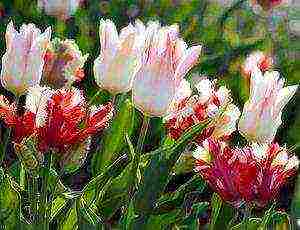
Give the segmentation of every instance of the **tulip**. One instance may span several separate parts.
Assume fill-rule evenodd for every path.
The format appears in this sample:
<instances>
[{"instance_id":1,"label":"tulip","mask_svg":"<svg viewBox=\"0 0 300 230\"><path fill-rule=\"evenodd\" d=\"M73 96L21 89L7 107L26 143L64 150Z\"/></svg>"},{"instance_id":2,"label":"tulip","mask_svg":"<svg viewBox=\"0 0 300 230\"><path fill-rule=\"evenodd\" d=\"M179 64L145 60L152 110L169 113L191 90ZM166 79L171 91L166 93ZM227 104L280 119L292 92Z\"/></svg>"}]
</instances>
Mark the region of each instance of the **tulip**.
<instances>
[{"instance_id":1,"label":"tulip","mask_svg":"<svg viewBox=\"0 0 300 230\"><path fill-rule=\"evenodd\" d=\"M66 20L71 17L70 16L74 14L82 1L83 0L38 0L38 7L46 12L47 15L49 15L57 17L58 19L65 20Z\"/></svg>"},{"instance_id":2,"label":"tulip","mask_svg":"<svg viewBox=\"0 0 300 230\"><path fill-rule=\"evenodd\" d=\"M295 155L289 156L285 148L280 147L278 144L267 144L261 145L254 143L243 148L229 148L225 143L214 141L210 139L206 139L202 146L198 146L193 155L195 159L195 171L199 173L208 183L213 190L219 194L224 201L237 208L244 204L251 206L255 205L261 207L265 206L272 201L276 199L282 186L287 182L288 178L296 174L299 163L299 161Z\"/></svg>"},{"instance_id":3,"label":"tulip","mask_svg":"<svg viewBox=\"0 0 300 230\"><path fill-rule=\"evenodd\" d=\"M99 30L101 49L100 56L94 61L94 73L96 82L100 88L104 89L115 95L119 93L125 93L131 90L133 80L141 64L141 54L144 41L144 25L137 20L134 26L130 24L121 30L120 34L119 36L114 23L109 20L101 20Z\"/></svg>"},{"instance_id":4,"label":"tulip","mask_svg":"<svg viewBox=\"0 0 300 230\"><path fill-rule=\"evenodd\" d=\"M242 68L242 72L246 78L250 78L253 71L254 70L257 68L258 68L263 72L267 72L265 71L270 70L273 64L273 59L269 56L260 51L254 51L247 57L244 64Z\"/></svg>"},{"instance_id":5,"label":"tulip","mask_svg":"<svg viewBox=\"0 0 300 230\"><path fill-rule=\"evenodd\" d=\"M14 142L20 144L32 135L36 139L38 150L43 153L53 150L57 153L67 153L78 148L79 146L83 147L88 139L97 132L107 127L112 116L113 109L111 103L88 109L83 94L80 90L73 88L65 88L54 90L44 87L31 87L28 92L25 105L25 112L21 114L16 112L16 108L15 104L9 104L5 97L0 97L0 118L2 118L8 127L13 128L13 138Z\"/></svg>"},{"instance_id":6,"label":"tulip","mask_svg":"<svg viewBox=\"0 0 300 230\"><path fill-rule=\"evenodd\" d=\"M45 58L45 62L42 80L42 83L55 89L65 87L70 87L74 82L78 82L82 80L84 76L83 67L88 57L89 54L83 55L79 48L73 40L65 39L67 40L54 39L51 43L46 53Z\"/></svg>"},{"instance_id":7,"label":"tulip","mask_svg":"<svg viewBox=\"0 0 300 230\"><path fill-rule=\"evenodd\" d=\"M143 113L148 116L157 117L165 116L175 96L175 94L181 83L185 75L196 63L200 54L201 46L194 46L188 49L186 44L182 39L178 38L178 27L175 25L161 28L157 22L150 22L145 32L146 36L145 49L142 59L142 65L134 79L132 92L134 105Z\"/></svg>"},{"instance_id":8,"label":"tulip","mask_svg":"<svg viewBox=\"0 0 300 230\"><path fill-rule=\"evenodd\" d=\"M18 96L24 94L28 88L39 84L41 77L44 64L44 57L51 35L51 30L49 27L43 34L34 24L22 25L19 33L15 30L12 22L8 24L6 32L6 44L7 48L6 52L2 58L1 82L4 87Z\"/></svg>"},{"instance_id":9,"label":"tulip","mask_svg":"<svg viewBox=\"0 0 300 230\"><path fill-rule=\"evenodd\" d=\"M198 94L192 95L190 87L187 82L183 81L176 93L174 99L168 111L168 115L164 119L166 128L169 136L174 139L178 139L182 134L182 133L195 124L203 123L210 119L212 120L208 128L203 131L196 139L199 142L206 138L211 137L217 139L224 139L231 135L236 129L236 124L240 115L238 107L233 104L230 92L226 87L222 86L217 90L214 83L208 79L201 79L197 85L196 83L197 93Z\"/></svg>"},{"instance_id":10,"label":"tulip","mask_svg":"<svg viewBox=\"0 0 300 230\"><path fill-rule=\"evenodd\" d=\"M264 74L257 68L256 68L250 80L250 96L247 102L245 103L242 115L239 122L239 131L244 137L250 141L253 141L261 143L271 143L276 135L277 130L282 123L281 119L282 111L285 106L295 93L297 90L298 86L296 85L284 87L284 79L279 77L279 73L275 71L269 71Z\"/></svg>"}]
</instances>

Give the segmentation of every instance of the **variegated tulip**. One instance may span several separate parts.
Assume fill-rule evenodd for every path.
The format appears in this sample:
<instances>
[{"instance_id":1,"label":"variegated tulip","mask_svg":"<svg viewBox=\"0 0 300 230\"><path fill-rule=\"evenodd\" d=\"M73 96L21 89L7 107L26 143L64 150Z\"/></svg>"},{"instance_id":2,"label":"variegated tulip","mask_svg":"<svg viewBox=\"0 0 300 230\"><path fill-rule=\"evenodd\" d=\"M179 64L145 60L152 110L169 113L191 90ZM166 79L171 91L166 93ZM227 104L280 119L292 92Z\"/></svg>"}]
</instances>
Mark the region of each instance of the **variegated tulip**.
<instances>
[{"instance_id":1,"label":"variegated tulip","mask_svg":"<svg viewBox=\"0 0 300 230\"><path fill-rule=\"evenodd\" d=\"M187 82L183 81L176 93L173 101L168 111L168 115L164 118L167 131L169 136L174 139L180 138L181 134L193 125L206 122L208 119L212 119L211 124L200 135L196 137L196 141L201 143L206 138L211 137L215 139L223 139L228 137L236 130L236 126L240 113L239 108L232 103L232 99L230 95L230 92L224 85L217 89L214 82L205 78L200 80L196 86L198 93L192 96L192 93Z\"/></svg>"},{"instance_id":2,"label":"variegated tulip","mask_svg":"<svg viewBox=\"0 0 300 230\"><path fill-rule=\"evenodd\" d=\"M74 14L77 9L82 1L83 0L38 0L38 6L39 8L44 10L46 14L50 15L62 20L66 20L66 19L70 18L71 15Z\"/></svg>"},{"instance_id":3,"label":"variegated tulip","mask_svg":"<svg viewBox=\"0 0 300 230\"><path fill-rule=\"evenodd\" d=\"M278 128L282 123L281 119L282 111L285 106L297 90L298 86L296 85L284 87L284 79L280 77L278 71L269 71L264 74L257 68L255 68L250 80L250 96L247 102L245 103L242 115L239 122L239 132L249 140L261 143L268 143L272 142L276 134Z\"/></svg>"},{"instance_id":4,"label":"variegated tulip","mask_svg":"<svg viewBox=\"0 0 300 230\"><path fill-rule=\"evenodd\" d=\"M108 20L101 20L99 30L101 49L100 56L94 61L94 73L96 82L100 88L104 89L115 95L115 94L127 92L131 90L133 80L141 64L141 55L144 42L144 36L145 30L144 25L140 22L136 20L135 27L131 24L121 30L120 34L118 34L116 27L112 21Z\"/></svg>"},{"instance_id":5,"label":"variegated tulip","mask_svg":"<svg viewBox=\"0 0 300 230\"><path fill-rule=\"evenodd\" d=\"M30 86L39 85L44 64L44 57L51 35L51 29L49 28L43 33L33 24L23 24L18 32L15 30L12 22L8 24L6 32L6 52L2 58L1 82L4 87L18 96L24 94Z\"/></svg>"},{"instance_id":6,"label":"variegated tulip","mask_svg":"<svg viewBox=\"0 0 300 230\"><path fill-rule=\"evenodd\" d=\"M257 68L259 68L262 72L266 72L266 71L271 69L273 64L273 60L271 57L260 51L254 51L247 57L243 66L242 67L242 73L246 78L250 78L253 70L254 70Z\"/></svg>"},{"instance_id":7,"label":"variegated tulip","mask_svg":"<svg viewBox=\"0 0 300 230\"><path fill-rule=\"evenodd\" d=\"M133 84L133 88L132 92L133 96L133 101L137 109L149 116L161 117L167 114L167 112L174 98L176 91L180 85L185 75L196 63L201 51L201 46L194 46L188 49L186 43L178 37L178 26L174 25L165 27L161 27L157 22L150 22L146 30L146 36L145 51L142 60L142 65L135 78Z\"/></svg>"},{"instance_id":8,"label":"variegated tulip","mask_svg":"<svg viewBox=\"0 0 300 230\"><path fill-rule=\"evenodd\" d=\"M192 155L196 158L195 169L222 198L225 201L237 208L245 203L248 205L255 205L259 207L263 207L278 197L281 188L287 181L287 179L295 174L299 165L299 161L295 155L289 156L285 148L281 148L277 143L260 145L253 143L243 148L230 148L224 143L206 139L201 147L200 145Z\"/></svg>"},{"instance_id":9,"label":"variegated tulip","mask_svg":"<svg viewBox=\"0 0 300 230\"><path fill-rule=\"evenodd\" d=\"M55 89L65 87L71 87L72 83L81 81L84 77L83 67L88 57L89 54L83 55L76 43L72 40L66 39L67 40L54 39L47 50L45 57L45 63L43 72L42 83Z\"/></svg>"}]
</instances>

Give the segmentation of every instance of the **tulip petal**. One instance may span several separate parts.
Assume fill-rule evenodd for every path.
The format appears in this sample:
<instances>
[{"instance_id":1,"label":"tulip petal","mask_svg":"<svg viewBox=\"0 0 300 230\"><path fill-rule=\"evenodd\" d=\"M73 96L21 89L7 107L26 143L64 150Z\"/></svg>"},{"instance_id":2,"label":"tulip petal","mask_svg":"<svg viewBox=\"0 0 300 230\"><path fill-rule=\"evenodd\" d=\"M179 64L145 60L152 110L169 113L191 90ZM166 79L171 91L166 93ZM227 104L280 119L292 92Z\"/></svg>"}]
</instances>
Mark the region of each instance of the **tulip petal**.
<instances>
[{"instance_id":1,"label":"tulip petal","mask_svg":"<svg viewBox=\"0 0 300 230\"><path fill-rule=\"evenodd\" d=\"M176 69L175 74L175 78L180 82L181 80L188 71L197 63L199 56L201 52L202 46L198 45L200 46L194 46L188 49L186 52L185 56L182 57Z\"/></svg>"}]
</instances>

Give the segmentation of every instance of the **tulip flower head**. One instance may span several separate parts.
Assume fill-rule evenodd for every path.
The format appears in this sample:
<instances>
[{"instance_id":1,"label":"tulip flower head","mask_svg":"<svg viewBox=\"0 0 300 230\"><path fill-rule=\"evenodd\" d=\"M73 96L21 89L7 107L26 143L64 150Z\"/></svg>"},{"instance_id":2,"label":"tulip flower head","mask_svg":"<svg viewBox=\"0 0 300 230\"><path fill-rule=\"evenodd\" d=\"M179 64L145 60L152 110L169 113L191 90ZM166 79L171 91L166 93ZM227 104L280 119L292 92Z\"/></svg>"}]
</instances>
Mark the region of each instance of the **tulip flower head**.
<instances>
[{"instance_id":1,"label":"tulip flower head","mask_svg":"<svg viewBox=\"0 0 300 230\"><path fill-rule=\"evenodd\" d=\"M142 59L142 65L134 79L132 92L133 96L133 101L137 109L148 116L159 117L165 116L175 96L176 92L179 88L184 77L191 68L196 64L201 51L201 46L193 46L189 49L183 40L179 38L178 26L176 25L162 27L156 22L149 22L145 32L146 36L145 49Z\"/></svg>"},{"instance_id":2,"label":"tulip flower head","mask_svg":"<svg viewBox=\"0 0 300 230\"><path fill-rule=\"evenodd\" d=\"M64 21L71 17L76 11L82 1L83 0L38 0L38 5L39 9L42 9L47 13L45 14L53 16L59 19Z\"/></svg>"},{"instance_id":3,"label":"tulip flower head","mask_svg":"<svg viewBox=\"0 0 300 230\"><path fill-rule=\"evenodd\" d=\"M18 32L15 30L12 22L10 22L7 27L6 32L6 52L2 58L1 82L4 87L18 96L24 94L28 88L39 84L41 77L44 64L44 56L50 40L51 30L49 27L43 34L34 24L23 24Z\"/></svg>"},{"instance_id":4,"label":"tulip flower head","mask_svg":"<svg viewBox=\"0 0 300 230\"><path fill-rule=\"evenodd\" d=\"M193 154L196 160L195 169L222 198L225 201L237 208L244 204L253 205L260 207L264 207L270 202L276 199L282 186L287 182L287 179L295 174L298 168L299 162L296 156L289 156L285 148L280 148L278 144L264 145L253 144L245 147L232 149L221 142L218 142L208 139L203 142L203 146L199 146Z\"/></svg>"},{"instance_id":5,"label":"tulip flower head","mask_svg":"<svg viewBox=\"0 0 300 230\"><path fill-rule=\"evenodd\" d=\"M83 67L88 57L89 54L83 55L74 41L68 39L63 41L59 39L54 39L47 50L45 57L45 62L42 80L42 83L45 85L55 89L65 87L70 87L73 82L80 82L84 78L84 74Z\"/></svg>"},{"instance_id":6,"label":"tulip flower head","mask_svg":"<svg viewBox=\"0 0 300 230\"><path fill-rule=\"evenodd\" d=\"M277 130L282 123L281 119L282 111L285 106L295 93L297 90L298 86L296 85L284 87L284 79L280 77L278 71L268 71L264 74L256 67L250 80L250 95L248 100L244 106L242 115L239 122L239 131L244 137L250 141L253 141L261 143L271 143L276 135Z\"/></svg>"},{"instance_id":7,"label":"tulip flower head","mask_svg":"<svg viewBox=\"0 0 300 230\"><path fill-rule=\"evenodd\" d=\"M250 78L253 71L254 70L257 68L263 73L271 69L273 64L273 59L269 56L260 51L254 51L256 52L252 52L246 59L244 64L242 68L242 72L243 74L246 78Z\"/></svg>"},{"instance_id":8,"label":"tulip flower head","mask_svg":"<svg viewBox=\"0 0 300 230\"><path fill-rule=\"evenodd\" d=\"M37 141L39 151L43 153L53 150L58 153L65 153L86 141L90 136L107 127L108 123L112 116L112 104L108 103L97 108L88 109L82 93L80 90L73 88L68 89L64 88L56 90L44 87L34 87L30 89L26 99L25 113L20 115L15 112L15 107L2 98L0 112L0 116L9 127L13 128L14 132L14 143L20 143L29 136L34 135Z\"/></svg>"},{"instance_id":9,"label":"tulip flower head","mask_svg":"<svg viewBox=\"0 0 300 230\"><path fill-rule=\"evenodd\" d=\"M202 79L196 86L198 94L194 95L193 96L187 82L181 86L181 89L177 91L176 95L169 109L168 114L164 119L168 134L172 139L178 139L182 134L185 131L193 125L206 122L208 119L212 119L210 126L202 132L202 134L196 139L200 142L204 139L210 136L217 139L223 139L229 136L232 132L236 130L236 124L240 114L239 110L231 101L230 91L226 87L222 86L218 89L216 88L215 83L207 79Z\"/></svg>"},{"instance_id":10,"label":"tulip flower head","mask_svg":"<svg viewBox=\"0 0 300 230\"><path fill-rule=\"evenodd\" d=\"M112 21L108 20L101 20L100 23L99 32L101 48L100 55L94 62L94 73L96 82L100 88L104 89L115 95L121 93L125 93L131 90L133 80L141 64L141 56L144 40L145 27L140 21L136 21L135 25L130 24L126 27L122 29L119 36L116 27Z\"/></svg>"}]
</instances>

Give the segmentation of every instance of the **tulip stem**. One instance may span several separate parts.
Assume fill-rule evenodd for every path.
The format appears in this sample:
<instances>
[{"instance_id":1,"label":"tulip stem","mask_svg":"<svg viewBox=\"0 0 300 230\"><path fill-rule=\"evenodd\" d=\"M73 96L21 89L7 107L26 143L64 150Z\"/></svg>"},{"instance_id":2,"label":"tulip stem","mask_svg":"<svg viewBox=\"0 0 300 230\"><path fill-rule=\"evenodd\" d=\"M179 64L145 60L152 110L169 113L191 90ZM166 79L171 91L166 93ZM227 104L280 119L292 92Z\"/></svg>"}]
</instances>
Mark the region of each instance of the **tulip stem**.
<instances>
[{"instance_id":1,"label":"tulip stem","mask_svg":"<svg viewBox=\"0 0 300 230\"><path fill-rule=\"evenodd\" d=\"M143 116L143 121L141 129L139 136L136 150L133 157L132 164L131 172L131 176L129 180L129 196L130 198L133 196L135 185L136 180L137 176L138 166L139 168L140 157L142 153L143 146L145 138L149 125L150 117L146 115Z\"/></svg>"},{"instance_id":2,"label":"tulip stem","mask_svg":"<svg viewBox=\"0 0 300 230\"><path fill-rule=\"evenodd\" d=\"M47 153L46 153L44 157L44 170L42 178L42 184L41 197L39 211L40 219L41 229L46 230L50 229L49 228L48 221L48 215L49 209L48 205L52 205L51 204L47 204L47 196L48 180L50 171L51 159L51 152Z\"/></svg>"},{"instance_id":3,"label":"tulip stem","mask_svg":"<svg viewBox=\"0 0 300 230\"><path fill-rule=\"evenodd\" d=\"M143 120L143 121L140 133L137 144L137 148L136 152L140 155L140 154L142 151L143 146L146 135L148 128L150 120L150 117L146 115L144 115Z\"/></svg>"}]
</instances>

